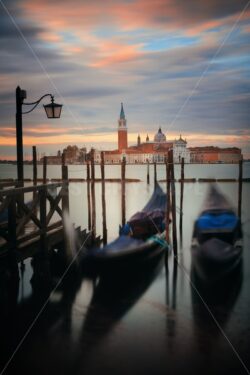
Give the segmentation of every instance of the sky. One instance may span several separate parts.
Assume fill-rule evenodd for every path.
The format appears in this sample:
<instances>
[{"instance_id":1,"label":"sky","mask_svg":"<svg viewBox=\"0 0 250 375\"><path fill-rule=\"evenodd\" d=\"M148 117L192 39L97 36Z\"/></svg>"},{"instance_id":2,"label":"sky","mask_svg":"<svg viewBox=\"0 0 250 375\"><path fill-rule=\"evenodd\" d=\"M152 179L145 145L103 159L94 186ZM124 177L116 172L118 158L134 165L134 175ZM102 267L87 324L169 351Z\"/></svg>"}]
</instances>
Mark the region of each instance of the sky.
<instances>
[{"instance_id":1,"label":"sky","mask_svg":"<svg viewBox=\"0 0 250 375\"><path fill-rule=\"evenodd\" d=\"M23 131L24 153L27 159L31 153L32 145L36 145L39 152L51 155L70 144L88 148L113 149L117 148L117 125L121 103L123 102L128 128L128 140L130 145L136 142L138 133L145 140L147 133L151 140L160 126L169 141L181 135L187 140L189 147L208 145L241 148L245 157L250 158L250 133L249 129L250 107L250 1L242 0L73 0L43 0L0 0L0 158L16 159L15 138L15 90L18 85L27 92L27 102L33 102L48 92L55 96L55 101L63 105L61 118L56 120L47 119L41 103L32 113L23 115Z\"/></svg>"}]
</instances>

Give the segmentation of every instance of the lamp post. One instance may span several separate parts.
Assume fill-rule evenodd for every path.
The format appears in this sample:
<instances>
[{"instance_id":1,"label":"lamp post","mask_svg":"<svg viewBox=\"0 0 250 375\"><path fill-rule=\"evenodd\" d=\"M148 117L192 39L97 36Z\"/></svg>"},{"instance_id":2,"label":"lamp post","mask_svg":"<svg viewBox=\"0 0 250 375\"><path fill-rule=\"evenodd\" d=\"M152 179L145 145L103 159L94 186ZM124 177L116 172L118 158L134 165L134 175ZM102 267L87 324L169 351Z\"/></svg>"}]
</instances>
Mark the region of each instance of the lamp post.
<instances>
[{"instance_id":1,"label":"lamp post","mask_svg":"<svg viewBox=\"0 0 250 375\"><path fill-rule=\"evenodd\" d=\"M24 176L23 169L23 147L22 124L22 115L32 112L45 97L50 96L51 100L51 103L44 106L45 111L48 118L60 118L61 113L62 105L54 102L54 97L50 94L44 94L41 98L34 102L28 103L24 102L24 99L26 99L26 91L22 89L18 86L16 89L16 137L17 159L17 174L18 182L23 186L23 180ZM22 113L22 105L31 106L33 107L29 110Z\"/></svg>"}]
</instances>

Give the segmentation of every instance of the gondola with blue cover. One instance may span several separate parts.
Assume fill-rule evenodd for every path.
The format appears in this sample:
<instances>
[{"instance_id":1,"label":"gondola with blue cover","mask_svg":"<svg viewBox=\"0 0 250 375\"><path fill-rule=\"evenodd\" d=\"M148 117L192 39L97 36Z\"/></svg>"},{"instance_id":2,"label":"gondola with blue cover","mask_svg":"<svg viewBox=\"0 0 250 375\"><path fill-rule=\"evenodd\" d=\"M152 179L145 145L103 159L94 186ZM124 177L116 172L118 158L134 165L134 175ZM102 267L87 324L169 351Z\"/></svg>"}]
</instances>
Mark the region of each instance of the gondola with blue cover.
<instances>
[{"instance_id":1,"label":"gondola with blue cover","mask_svg":"<svg viewBox=\"0 0 250 375\"><path fill-rule=\"evenodd\" d=\"M227 275L238 266L241 261L242 255L242 232L240 219L236 214L234 209L226 197L221 193L216 185L211 185L209 190L202 210L194 225L192 244L191 248L193 267L198 276L205 281L212 283L217 281Z\"/></svg>"}]
</instances>

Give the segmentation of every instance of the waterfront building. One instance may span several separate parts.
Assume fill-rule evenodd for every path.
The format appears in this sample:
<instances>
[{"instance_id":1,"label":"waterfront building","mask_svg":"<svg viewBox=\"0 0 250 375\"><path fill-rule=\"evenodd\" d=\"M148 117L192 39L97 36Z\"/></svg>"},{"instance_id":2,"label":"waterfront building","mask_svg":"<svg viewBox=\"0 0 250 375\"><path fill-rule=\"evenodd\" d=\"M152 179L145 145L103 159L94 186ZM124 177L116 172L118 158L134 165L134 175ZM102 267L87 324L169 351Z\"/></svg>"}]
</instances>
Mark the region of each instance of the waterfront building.
<instances>
[{"instance_id":1,"label":"waterfront building","mask_svg":"<svg viewBox=\"0 0 250 375\"><path fill-rule=\"evenodd\" d=\"M184 158L184 162L186 163L190 163L190 151L187 147L187 141L182 138L181 135L180 135L179 139L175 140L174 143L173 148L173 152L174 162L176 163L181 162L182 158Z\"/></svg>"},{"instance_id":2,"label":"waterfront building","mask_svg":"<svg viewBox=\"0 0 250 375\"><path fill-rule=\"evenodd\" d=\"M118 119L117 136L117 149L109 151L104 151L104 159L106 164L120 164L124 157L127 163L131 164L142 163L164 163L169 150L173 150L174 163L180 163L183 157L186 164L187 163L237 163L242 157L241 150L237 148L222 148L210 146L202 147L187 147L187 140L180 135L178 139L172 140L170 141L159 126L158 130L151 141L147 133L147 135L144 142L140 134L137 137L137 144L128 147L128 135L127 120L125 114L123 103L121 103L120 115ZM86 162L86 147L79 150L77 146L69 146L63 150L67 164L68 163ZM101 151L94 149L94 162L98 165L101 161Z\"/></svg>"},{"instance_id":3,"label":"waterfront building","mask_svg":"<svg viewBox=\"0 0 250 375\"><path fill-rule=\"evenodd\" d=\"M148 134L144 143L139 133L137 139L137 144L132 146L128 146L127 137L127 122L123 105L123 102L121 105L120 116L118 120L118 150L105 151L105 163L112 163L116 164L121 162L125 158L127 163L151 163L155 162L160 163L164 163L166 157L169 150L173 148L174 158L174 162L179 163L184 156L185 162L190 163L190 153L186 146L187 146L187 142L180 137L178 140L173 141L167 140L166 136L162 131L160 126L152 141L150 141ZM100 163L100 154L96 149L94 155L95 162Z\"/></svg>"},{"instance_id":4,"label":"waterfront building","mask_svg":"<svg viewBox=\"0 0 250 375\"><path fill-rule=\"evenodd\" d=\"M223 148L211 146L207 146L203 147L193 147L189 148L190 152L190 161L193 163L238 163L242 158L242 156L241 149L235 147L229 148Z\"/></svg>"}]
</instances>

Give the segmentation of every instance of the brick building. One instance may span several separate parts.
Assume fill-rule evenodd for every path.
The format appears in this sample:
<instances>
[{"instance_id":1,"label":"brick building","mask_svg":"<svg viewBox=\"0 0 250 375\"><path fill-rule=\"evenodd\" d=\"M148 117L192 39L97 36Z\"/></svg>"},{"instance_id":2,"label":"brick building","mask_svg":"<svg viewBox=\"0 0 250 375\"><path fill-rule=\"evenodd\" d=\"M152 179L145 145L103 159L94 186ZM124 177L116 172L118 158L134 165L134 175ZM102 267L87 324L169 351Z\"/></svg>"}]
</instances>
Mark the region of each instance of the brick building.
<instances>
[{"instance_id":1,"label":"brick building","mask_svg":"<svg viewBox=\"0 0 250 375\"><path fill-rule=\"evenodd\" d=\"M222 148L211 146L206 146L204 147L195 147L189 148L190 152L190 161L193 163L235 163L240 162L238 161L242 159L242 154L240 149L235 147L231 148Z\"/></svg>"}]
</instances>

